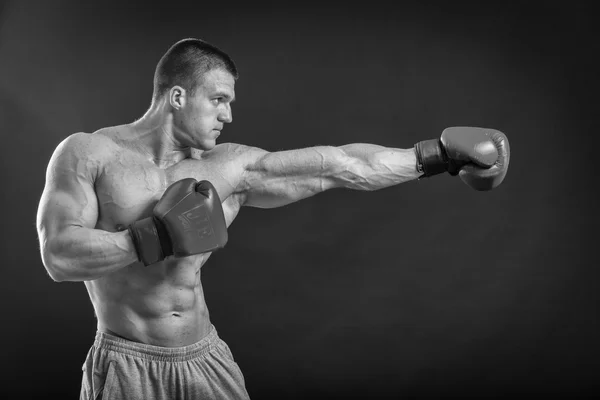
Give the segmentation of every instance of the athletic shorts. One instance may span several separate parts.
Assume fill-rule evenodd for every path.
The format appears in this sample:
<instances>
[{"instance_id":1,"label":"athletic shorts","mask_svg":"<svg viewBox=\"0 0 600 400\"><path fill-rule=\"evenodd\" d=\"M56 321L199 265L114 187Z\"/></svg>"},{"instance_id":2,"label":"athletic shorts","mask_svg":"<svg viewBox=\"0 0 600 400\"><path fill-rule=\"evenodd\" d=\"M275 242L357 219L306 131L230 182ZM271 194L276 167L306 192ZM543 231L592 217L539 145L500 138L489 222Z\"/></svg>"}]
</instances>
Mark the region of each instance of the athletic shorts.
<instances>
[{"instance_id":1,"label":"athletic shorts","mask_svg":"<svg viewBox=\"0 0 600 400\"><path fill-rule=\"evenodd\" d=\"M102 332L97 332L94 344L89 351L82 368L83 374L80 400L115 399L139 400L218 399L249 399L242 372L235 361L227 344L220 339L213 325L209 334L197 343L187 346L174 348L154 346L131 341Z\"/></svg>"}]
</instances>

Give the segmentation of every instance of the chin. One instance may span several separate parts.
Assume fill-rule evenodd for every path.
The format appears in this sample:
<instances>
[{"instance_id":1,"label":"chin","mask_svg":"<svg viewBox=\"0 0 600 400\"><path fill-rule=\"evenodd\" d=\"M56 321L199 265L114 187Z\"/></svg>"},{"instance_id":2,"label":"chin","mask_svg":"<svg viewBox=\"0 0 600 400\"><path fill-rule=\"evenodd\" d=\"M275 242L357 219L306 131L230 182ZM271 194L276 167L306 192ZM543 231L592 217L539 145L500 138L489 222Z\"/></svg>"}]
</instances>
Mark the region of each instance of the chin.
<instances>
[{"instance_id":1,"label":"chin","mask_svg":"<svg viewBox=\"0 0 600 400\"><path fill-rule=\"evenodd\" d=\"M216 145L216 141L214 140L204 140L206 141L199 142L195 147L199 149L207 151L213 149Z\"/></svg>"}]
</instances>

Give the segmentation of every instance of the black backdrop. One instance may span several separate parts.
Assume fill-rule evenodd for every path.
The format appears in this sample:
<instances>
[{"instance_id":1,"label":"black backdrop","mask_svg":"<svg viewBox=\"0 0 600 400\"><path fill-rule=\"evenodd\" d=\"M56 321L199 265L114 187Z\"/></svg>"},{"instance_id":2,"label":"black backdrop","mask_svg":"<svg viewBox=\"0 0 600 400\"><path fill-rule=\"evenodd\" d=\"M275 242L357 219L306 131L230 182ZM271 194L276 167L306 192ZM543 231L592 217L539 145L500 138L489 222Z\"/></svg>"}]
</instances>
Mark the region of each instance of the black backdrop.
<instances>
[{"instance_id":1,"label":"black backdrop","mask_svg":"<svg viewBox=\"0 0 600 400\"><path fill-rule=\"evenodd\" d=\"M82 283L53 283L41 263L35 228L35 216L47 163L56 145L69 134L132 121L148 109L154 65L171 44L184 37L203 38L230 53L240 68L233 122L220 138L273 151L321 144L334 145L364 142L409 149L417 141L437 137L446 126L466 125L492 127L508 134L512 151L510 169L503 185L491 192L476 192L448 175L404 184L376 192L336 190L275 210L244 208L230 229L230 242L203 267L203 283L213 323L235 353L252 398L313 398L544 394L584 395L597 391L600 368L596 237L596 199L592 190L598 181L591 165L597 151L597 70L592 59L599 49L591 2L475 2L386 4L370 1L355 5L325 2L293 6L251 2L164 2L160 7L142 3L0 2L0 116L3 225L1 290L3 394L16 398L39 397L77 398L83 361L96 332L93 311Z\"/></svg>"}]
</instances>

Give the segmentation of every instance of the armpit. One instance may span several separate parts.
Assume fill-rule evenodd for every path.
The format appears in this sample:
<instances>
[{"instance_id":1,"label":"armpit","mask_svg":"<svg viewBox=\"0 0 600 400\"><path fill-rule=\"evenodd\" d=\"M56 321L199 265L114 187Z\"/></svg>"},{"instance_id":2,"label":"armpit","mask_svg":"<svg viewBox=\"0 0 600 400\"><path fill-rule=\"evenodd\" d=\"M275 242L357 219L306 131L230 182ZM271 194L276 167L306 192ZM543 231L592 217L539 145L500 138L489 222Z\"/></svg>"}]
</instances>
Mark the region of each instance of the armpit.
<instances>
[{"instance_id":1,"label":"armpit","mask_svg":"<svg viewBox=\"0 0 600 400\"><path fill-rule=\"evenodd\" d=\"M242 194L234 193L225 199L222 203L226 224L228 228L234 220L238 214L241 208L242 202Z\"/></svg>"}]
</instances>

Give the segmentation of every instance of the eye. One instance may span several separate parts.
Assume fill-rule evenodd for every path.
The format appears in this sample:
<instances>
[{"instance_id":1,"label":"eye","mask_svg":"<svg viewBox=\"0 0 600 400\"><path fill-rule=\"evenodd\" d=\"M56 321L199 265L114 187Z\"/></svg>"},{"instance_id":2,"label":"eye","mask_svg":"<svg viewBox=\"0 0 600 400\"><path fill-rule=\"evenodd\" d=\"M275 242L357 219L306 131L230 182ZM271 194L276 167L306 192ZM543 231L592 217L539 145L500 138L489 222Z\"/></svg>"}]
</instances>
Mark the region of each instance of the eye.
<instances>
[{"instance_id":1,"label":"eye","mask_svg":"<svg viewBox=\"0 0 600 400\"><path fill-rule=\"evenodd\" d=\"M222 97L219 97L211 99L211 101L214 105L218 105L222 100L223 99Z\"/></svg>"}]
</instances>

